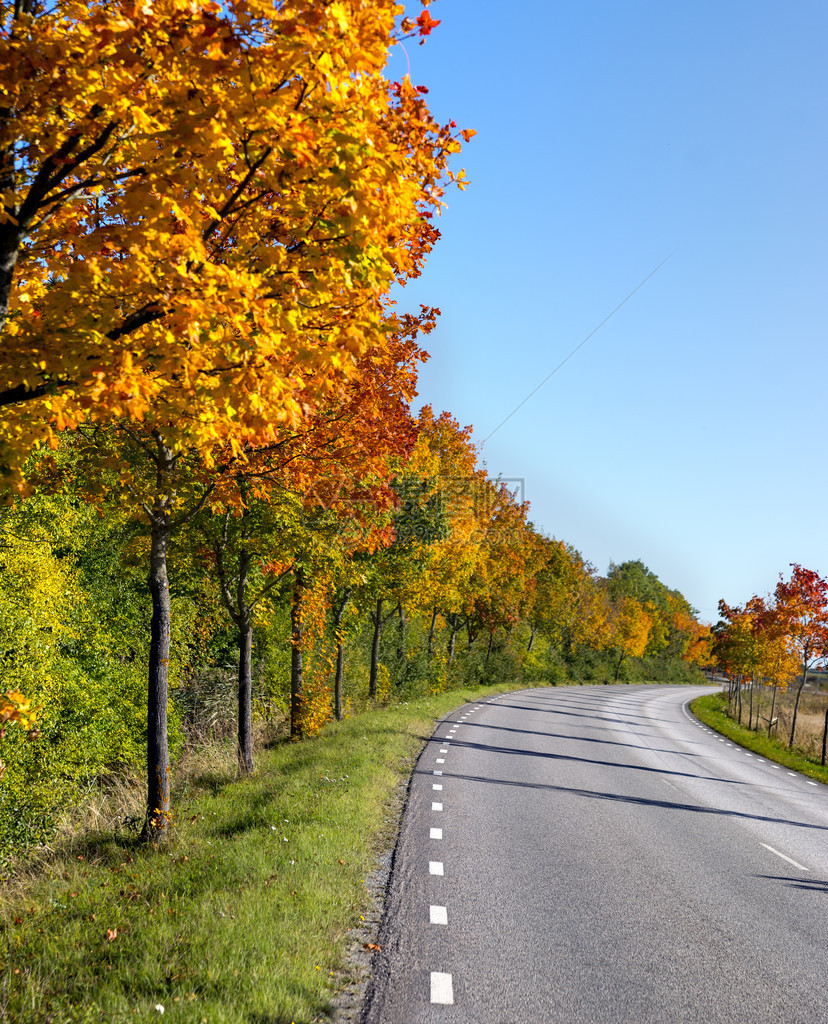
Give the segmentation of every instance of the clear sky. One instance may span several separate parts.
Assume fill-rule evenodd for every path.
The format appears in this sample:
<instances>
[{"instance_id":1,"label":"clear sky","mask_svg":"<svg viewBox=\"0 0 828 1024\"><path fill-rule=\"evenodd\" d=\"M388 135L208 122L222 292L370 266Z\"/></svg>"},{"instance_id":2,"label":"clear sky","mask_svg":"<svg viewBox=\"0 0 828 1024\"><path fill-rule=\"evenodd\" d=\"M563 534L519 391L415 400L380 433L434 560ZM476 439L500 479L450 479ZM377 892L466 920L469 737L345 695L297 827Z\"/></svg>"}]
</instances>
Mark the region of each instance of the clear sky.
<instances>
[{"instance_id":1,"label":"clear sky","mask_svg":"<svg viewBox=\"0 0 828 1024\"><path fill-rule=\"evenodd\" d=\"M439 224L443 234L423 276L400 295L400 306L439 305L442 323L426 344L433 356L422 372L419 398L471 425L478 443L667 256L668 261L533 397L487 440L481 452L491 475L524 478L533 521L543 532L571 543L604 574L610 560L642 559L669 587L678 588L709 622L721 597L734 604L770 590L792 561L828 574L828 411L826 405L828 302L828 3L806 0L787 5L759 0L521 2L501 5L486 0L436 0L428 10L441 23L423 45L405 44L414 84L429 86L429 105L437 117L478 131L454 166L466 168L471 188L448 194L449 209ZM406 73L406 54L397 50L388 71L393 79Z\"/></svg>"}]
</instances>

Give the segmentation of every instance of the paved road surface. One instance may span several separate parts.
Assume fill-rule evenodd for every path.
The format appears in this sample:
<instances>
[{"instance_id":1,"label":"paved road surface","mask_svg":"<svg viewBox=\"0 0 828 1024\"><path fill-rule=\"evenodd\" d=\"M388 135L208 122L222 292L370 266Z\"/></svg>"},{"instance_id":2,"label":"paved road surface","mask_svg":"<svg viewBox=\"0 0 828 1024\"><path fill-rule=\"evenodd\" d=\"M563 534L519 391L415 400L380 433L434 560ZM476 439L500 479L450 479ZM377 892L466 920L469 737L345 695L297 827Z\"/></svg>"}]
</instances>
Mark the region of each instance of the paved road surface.
<instances>
[{"instance_id":1,"label":"paved road surface","mask_svg":"<svg viewBox=\"0 0 828 1024\"><path fill-rule=\"evenodd\" d=\"M418 761L404 818L366 1024L763 1024L826 1024L828 1016L828 790L727 742L692 718L685 704L710 688L666 686L592 686L524 690L460 709L441 723Z\"/></svg>"}]
</instances>

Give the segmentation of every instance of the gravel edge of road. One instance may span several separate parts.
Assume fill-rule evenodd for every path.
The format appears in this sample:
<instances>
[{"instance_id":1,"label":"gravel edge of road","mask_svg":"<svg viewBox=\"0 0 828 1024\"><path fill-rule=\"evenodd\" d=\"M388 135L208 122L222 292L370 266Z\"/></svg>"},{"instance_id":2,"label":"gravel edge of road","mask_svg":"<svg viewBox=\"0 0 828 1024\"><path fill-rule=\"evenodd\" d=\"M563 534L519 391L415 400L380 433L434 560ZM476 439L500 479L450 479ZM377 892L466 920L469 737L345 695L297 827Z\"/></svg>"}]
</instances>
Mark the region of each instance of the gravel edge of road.
<instances>
[{"instance_id":1,"label":"gravel edge of road","mask_svg":"<svg viewBox=\"0 0 828 1024\"><path fill-rule=\"evenodd\" d=\"M366 880L367 903L360 926L350 929L350 938L345 955L345 968L337 982L341 985L332 1003L332 1015L318 1020L332 1024L362 1024L368 1011L373 993L376 951L369 956L365 946L378 944L390 891L402 823L409 800L415 769L424 749L431 740L430 735L411 759L407 778L398 784L389 801L383 830L378 839L381 847L374 872ZM443 719L434 722L435 731Z\"/></svg>"}]
</instances>

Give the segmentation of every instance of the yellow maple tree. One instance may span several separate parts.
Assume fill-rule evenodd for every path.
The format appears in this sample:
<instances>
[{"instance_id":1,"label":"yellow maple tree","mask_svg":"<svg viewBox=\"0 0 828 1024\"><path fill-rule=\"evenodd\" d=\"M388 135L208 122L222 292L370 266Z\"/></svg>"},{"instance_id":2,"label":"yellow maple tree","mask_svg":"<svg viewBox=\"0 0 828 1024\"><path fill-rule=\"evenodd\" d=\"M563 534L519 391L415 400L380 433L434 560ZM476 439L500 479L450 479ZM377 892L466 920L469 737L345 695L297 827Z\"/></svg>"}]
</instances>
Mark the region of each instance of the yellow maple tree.
<instances>
[{"instance_id":1,"label":"yellow maple tree","mask_svg":"<svg viewBox=\"0 0 828 1024\"><path fill-rule=\"evenodd\" d=\"M416 275L438 234L432 223L461 133L433 121L422 94L408 79L392 84L383 74L389 51L403 33L395 0L230 0L222 4L209 0L62 0L50 5L21 0L0 21L0 71L7 92L0 110L0 346L0 461L14 472L33 445L78 422L116 418L151 421L172 447L268 442L280 425L294 425L358 366L367 351L379 355L398 324L387 299L388 287Z\"/></svg>"}]
</instances>

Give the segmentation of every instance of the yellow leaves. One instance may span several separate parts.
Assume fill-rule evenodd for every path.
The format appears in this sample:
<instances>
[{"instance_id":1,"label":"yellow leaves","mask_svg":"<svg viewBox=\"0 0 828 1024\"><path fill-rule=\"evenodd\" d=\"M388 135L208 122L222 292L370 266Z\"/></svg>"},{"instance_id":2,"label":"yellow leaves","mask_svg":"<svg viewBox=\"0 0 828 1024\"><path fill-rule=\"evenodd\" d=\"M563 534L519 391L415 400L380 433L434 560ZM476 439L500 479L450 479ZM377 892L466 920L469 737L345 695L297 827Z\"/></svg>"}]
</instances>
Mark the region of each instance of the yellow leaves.
<instances>
[{"instance_id":1,"label":"yellow leaves","mask_svg":"<svg viewBox=\"0 0 828 1024\"><path fill-rule=\"evenodd\" d=\"M4 726L8 723L14 723L19 724L21 728L28 730L32 729L37 719L36 713L32 707L31 703L20 691L8 691L4 696L0 696L0 726Z\"/></svg>"},{"instance_id":2,"label":"yellow leaves","mask_svg":"<svg viewBox=\"0 0 828 1024\"><path fill-rule=\"evenodd\" d=\"M0 128L0 146L11 137L20 155L20 195L36 180L46 158L73 136L72 153L89 153L81 167L63 163L66 175L51 195L77 179L92 182L70 202L54 206L30 249L21 253L13 307L18 313L4 331L2 359L10 389L25 382L74 381L46 401L2 412L0 427L22 457L32 444L73 423L125 414L140 418L156 407L175 423L176 436L205 449L230 432L260 436L264 420L298 422L326 398L332 375L348 374L367 350L382 354L387 334L382 294L419 271L436 237L421 210L439 210L447 158L460 144L428 114L423 94L406 80L396 92L383 76L398 4L389 0L323 5L302 0L279 7L265 0L232 0L227 5L201 0L121 0L68 3L32 23L0 61L19 116ZM13 208L16 193L6 191L4 203Z\"/></svg>"}]
</instances>

